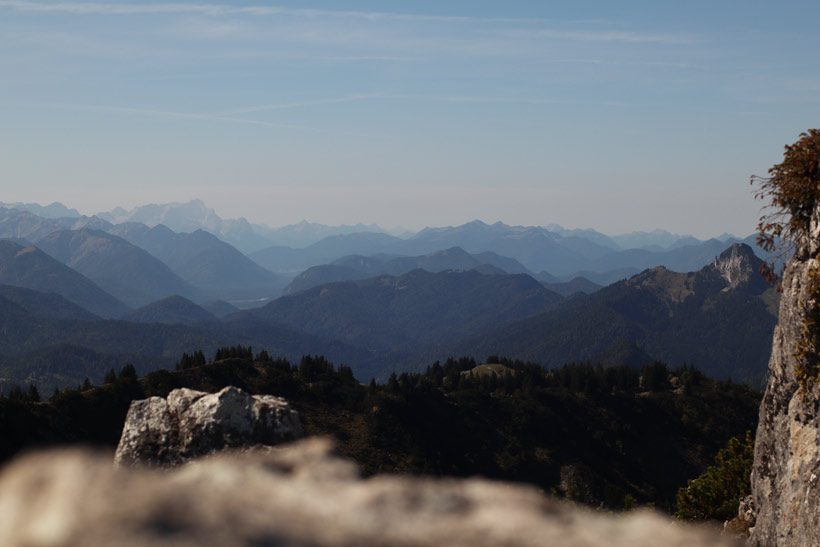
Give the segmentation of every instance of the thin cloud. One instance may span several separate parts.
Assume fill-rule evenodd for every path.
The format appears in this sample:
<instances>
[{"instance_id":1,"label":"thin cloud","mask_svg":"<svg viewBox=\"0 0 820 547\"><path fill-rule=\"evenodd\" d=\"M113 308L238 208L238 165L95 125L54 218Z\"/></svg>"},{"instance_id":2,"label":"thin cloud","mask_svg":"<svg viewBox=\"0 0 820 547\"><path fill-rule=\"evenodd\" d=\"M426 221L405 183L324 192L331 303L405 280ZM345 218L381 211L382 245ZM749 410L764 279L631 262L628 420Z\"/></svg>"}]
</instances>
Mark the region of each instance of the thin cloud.
<instances>
[{"instance_id":1,"label":"thin cloud","mask_svg":"<svg viewBox=\"0 0 820 547\"><path fill-rule=\"evenodd\" d=\"M510 97L444 95L416 94L376 93L366 93L336 98L320 99L314 100L251 106L233 109L207 115L218 117L228 116L273 110L278 110L370 100L385 100L454 103L467 104L518 104L538 106L569 104L600 104L614 106L626 106L626 103L611 101L591 101L548 99L534 99Z\"/></svg>"},{"instance_id":2,"label":"thin cloud","mask_svg":"<svg viewBox=\"0 0 820 547\"><path fill-rule=\"evenodd\" d=\"M548 59L543 62L558 64L581 64L635 66L653 66L684 69L705 70L705 66L686 63L680 63L660 61L635 61L613 60L574 58L569 58L565 59Z\"/></svg>"},{"instance_id":3,"label":"thin cloud","mask_svg":"<svg viewBox=\"0 0 820 547\"><path fill-rule=\"evenodd\" d=\"M516 54L529 51L548 40L680 45L690 44L697 41L691 36L669 33L631 31L600 29L601 22L557 21L541 18L503 18L449 15L406 14L389 12L346 11L321 9L300 9L280 7L197 3L167 3L38 2L21 0L0 0L0 7L26 12L65 13L80 15L131 16L160 14L217 18L229 16L248 16L249 21L258 18L289 18L289 23L275 32L247 29L233 20L230 24L176 29L176 33L207 39L220 39L241 37L243 41L262 41L274 36L281 40L310 44L379 47L401 48L407 51L445 52L449 55L458 54L481 55ZM315 26L335 19L354 19L364 21L385 21L456 24L493 25L492 31L485 30L476 38L455 37L449 29L445 32L446 40L436 39L426 34L423 40L405 38L390 31L374 35L354 25L334 26L331 32L319 32ZM405 55L350 56L349 60L393 60ZM300 31L291 29L293 18L298 18L310 26ZM591 24L599 28L588 28Z\"/></svg>"},{"instance_id":4,"label":"thin cloud","mask_svg":"<svg viewBox=\"0 0 820 547\"><path fill-rule=\"evenodd\" d=\"M373 137L373 135L351 132L329 130L306 126L291 124L285 124L237 117L215 113L194 113L129 107L98 105L72 105L73 108L96 111L104 111L146 115L177 119L186 119L210 121L244 124L286 129L361 137Z\"/></svg>"},{"instance_id":5,"label":"thin cloud","mask_svg":"<svg viewBox=\"0 0 820 547\"><path fill-rule=\"evenodd\" d=\"M299 101L246 107L223 112L222 115L233 116L233 115L264 111L288 109L322 105L343 103L381 97L377 94L360 94L336 98L321 99L306 101Z\"/></svg>"},{"instance_id":6,"label":"thin cloud","mask_svg":"<svg viewBox=\"0 0 820 547\"><path fill-rule=\"evenodd\" d=\"M497 35L518 39L553 39L594 42L616 42L641 44L652 43L675 45L688 45L698 41L692 36L676 34L638 32L634 31L592 30L563 30L540 28L538 29L509 29L497 31Z\"/></svg>"},{"instance_id":7,"label":"thin cloud","mask_svg":"<svg viewBox=\"0 0 820 547\"><path fill-rule=\"evenodd\" d=\"M372 20L436 21L445 22L494 22L525 23L548 20L541 18L490 18L467 16L428 15L420 14L405 14L386 12L375 12L285 8L268 6L236 6L220 4L188 4L184 3L164 4L108 4L89 2L32 2L21 0L1 0L0 6L16 9L21 11L58 12L81 14L116 15L157 14L165 13L200 14L213 16L238 14L259 15L294 15L306 17L321 17L350 18Z\"/></svg>"},{"instance_id":8,"label":"thin cloud","mask_svg":"<svg viewBox=\"0 0 820 547\"><path fill-rule=\"evenodd\" d=\"M377 12L316 9L300 9L266 6L240 6L220 4L194 4L182 3L160 4L154 3L108 4L92 2L33 2L22 0L0 0L0 6L24 11L45 12L58 12L91 15L135 15L158 14L197 14L213 16L230 15L287 15L308 18L340 18L370 20L385 20L465 23L496 23L525 24L558 22L554 20L537 17L528 18L514 17L485 17L450 15L406 14L390 12ZM534 31L541 36L578 40L601 41L690 43L691 39L679 36L619 31L583 31L543 29ZM564 21L560 24L602 24L600 20L583 20L581 21Z\"/></svg>"},{"instance_id":9,"label":"thin cloud","mask_svg":"<svg viewBox=\"0 0 820 547\"><path fill-rule=\"evenodd\" d=\"M575 100L553 99L534 99L511 97L473 96L423 95L425 94L381 94L379 98L398 100L409 100L469 104L518 104L538 106L560 105L571 104L597 104L613 106L626 106L626 103L611 101L597 101Z\"/></svg>"},{"instance_id":10,"label":"thin cloud","mask_svg":"<svg viewBox=\"0 0 820 547\"><path fill-rule=\"evenodd\" d=\"M69 13L81 15L133 15L177 13L182 14L202 14L214 16L226 14L248 14L255 15L272 14L280 12L277 8L255 7L238 7L218 5L192 4L109 4L82 2L59 2L55 3L33 2L18 0L0 0L0 7L16 9L20 11Z\"/></svg>"},{"instance_id":11,"label":"thin cloud","mask_svg":"<svg viewBox=\"0 0 820 547\"><path fill-rule=\"evenodd\" d=\"M279 124L270 122L233 117L229 115L221 115L217 113L194 113L130 107L99 105L75 105L72 107L86 110L105 111L140 114L171 118L188 119L196 119L268 126L292 129L311 129L303 126L287 124Z\"/></svg>"}]
</instances>

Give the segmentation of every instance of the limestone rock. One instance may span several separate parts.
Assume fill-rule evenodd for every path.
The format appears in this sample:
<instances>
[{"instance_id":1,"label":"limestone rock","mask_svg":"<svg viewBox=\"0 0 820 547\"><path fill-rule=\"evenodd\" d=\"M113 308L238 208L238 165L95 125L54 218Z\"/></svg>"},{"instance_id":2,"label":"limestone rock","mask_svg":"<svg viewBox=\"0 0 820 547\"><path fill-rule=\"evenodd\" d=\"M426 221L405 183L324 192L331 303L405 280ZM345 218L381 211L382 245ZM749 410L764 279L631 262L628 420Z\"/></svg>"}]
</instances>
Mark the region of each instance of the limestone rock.
<instances>
[{"instance_id":1,"label":"limestone rock","mask_svg":"<svg viewBox=\"0 0 820 547\"><path fill-rule=\"evenodd\" d=\"M298 438L303 435L298 415L283 398L267 395L251 395L235 387L229 386L213 394L183 388L172 391L166 399L155 397L133 402L127 415L122 434L115 456L115 465L171 466L225 448L257 445L273 445Z\"/></svg>"},{"instance_id":2,"label":"limestone rock","mask_svg":"<svg viewBox=\"0 0 820 547\"><path fill-rule=\"evenodd\" d=\"M739 504L738 513L734 518L725 522L723 528L723 536L741 542L745 543L753 530L756 520L757 511L754 502L753 497L750 495L741 499Z\"/></svg>"},{"instance_id":3,"label":"limestone rock","mask_svg":"<svg viewBox=\"0 0 820 547\"><path fill-rule=\"evenodd\" d=\"M714 267L726 283L726 287L722 289L725 293L740 286L748 284L753 281L759 284L761 280L759 274L751 264L755 260L754 251L747 245L740 243L735 243L727 249L715 260Z\"/></svg>"},{"instance_id":4,"label":"limestone rock","mask_svg":"<svg viewBox=\"0 0 820 547\"><path fill-rule=\"evenodd\" d=\"M645 509L620 516L597 512L548 498L531 487L476 479L437 479L388 476L360 479L353 464L333 455L330 441L313 438L282 446L231 454L224 451L166 471L141 468L112 468L109 455L74 449L29 455L9 464L0 474L0 545L9 546L204 546L471 546L536 546L593 547L702 546L723 545L715 530L675 522Z\"/></svg>"},{"instance_id":5,"label":"limestone rock","mask_svg":"<svg viewBox=\"0 0 820 547\"><path fill-rule=\"evenodd\" d=\"M820 545L820 411L820 391L817 387L807 390L798 383L795 376L796 359L794 355L800 337L805 306L812 305L809 289L810 276L819 265L815 257L820 249L820 211L816 208L811 220L809 234L797 242L797 247L784 272L778 325L775 329L766 390L760 409L752 477L752 493L758 514L749 542L753 546L801 546Z\"/></svg>"}]
</instances>

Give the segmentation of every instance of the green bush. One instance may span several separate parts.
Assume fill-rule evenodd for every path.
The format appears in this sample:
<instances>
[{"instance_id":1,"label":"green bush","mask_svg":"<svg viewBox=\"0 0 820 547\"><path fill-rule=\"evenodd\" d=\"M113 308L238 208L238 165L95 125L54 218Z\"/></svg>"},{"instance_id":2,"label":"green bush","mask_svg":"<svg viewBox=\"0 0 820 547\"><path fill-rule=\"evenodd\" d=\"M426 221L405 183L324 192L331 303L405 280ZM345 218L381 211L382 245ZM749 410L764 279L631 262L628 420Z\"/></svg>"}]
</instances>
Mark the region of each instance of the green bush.
<instances>
[{"instance_id":1,"label":"green bush","mask_svg":"<svg viewBox=\"0 0 820 547\"><path fill-rule=\"evenodd\" d=\"M709 467L702 475L689 481L686 487L679 490L676 497L676 517L687 520L704 520L711 519L724 521L736 517L740 499L750 494L750 477L754 453L754 443L748 431L744 442L735 437L729 440L727 447L718 452L714 465Z\"/></svg>"}]
</instances>

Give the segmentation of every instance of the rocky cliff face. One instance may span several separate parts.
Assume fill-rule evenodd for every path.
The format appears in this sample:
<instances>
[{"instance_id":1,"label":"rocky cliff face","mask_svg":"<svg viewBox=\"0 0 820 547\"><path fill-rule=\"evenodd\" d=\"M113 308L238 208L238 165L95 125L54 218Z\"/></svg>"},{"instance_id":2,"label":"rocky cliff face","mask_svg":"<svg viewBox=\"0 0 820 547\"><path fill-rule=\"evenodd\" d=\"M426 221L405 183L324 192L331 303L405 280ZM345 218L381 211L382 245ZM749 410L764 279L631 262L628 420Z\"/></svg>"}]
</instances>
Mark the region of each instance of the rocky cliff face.
<instances>
[{"instance_id":1,"label":"rocky cliff face","mask_svg":"<svg viewBox=\"0 0 820 547\"><path fill-rule=\"evenodd\" d=\"M813 271L820 265L815 257L820 249L820 207L813 214L809 234L797 242L796 254L789 262L784 273L778 325L775 329L766 391L760 409L760 419L757 433L752 481L753 496L758 515L750 540L752 547L820 545L820 384L809 387L802 386L795 377L796 345L800 339L803 322L803 310L812 305L809 284Z\"/></svg>"},{"instance_id":2,"label":"rocky cliff face","mask_svg":"<svg viewBox=\"0 0 820 547\"><path fill-rule=\"evenodd\" d=\"M552 499L526 486L474 479L464 480L381 476L362 480L354 465L333 455L330 442L314 438L287 445L237 454L221 453L166 471L127 468L113 469L109 454L92 453L76 449L29 455L0 471L0 545L7 546L219 546L456 546L527 546L558 545L572 547L672 547L724 545L712 530L676 523L645 509L619 516L585 509Z\"/></svg>"},{"instance_id":3,"label":"rocky cliff face","mask_svg":"<svg viewBox=\"0 0 820 547\"><path fill-rule=\"evenodd\" d=\"M753 262L756 262L753 251L748 245L736 243L723 252L715 261L714 266L721 276L726 282L727 286L722 291L728 291L736 288L751 281L759 279L759 274L753 266Z\"/></svg>"},{"instance_id":4,"label":"rocky cliff face","mask_svg":"<svg viewBox=\"0 0 820 547\"><path fill-rule=\"evenodd\" d=\"M185 389L174 389L166 399L156 397L132 402L115 456L115 466L170 466L226 448L259 445L273 445L298 438L303 435L298 413L290 408L284 399L269 395L251 395L231 385L214 394Z\"/></svg>"}]
</instances>

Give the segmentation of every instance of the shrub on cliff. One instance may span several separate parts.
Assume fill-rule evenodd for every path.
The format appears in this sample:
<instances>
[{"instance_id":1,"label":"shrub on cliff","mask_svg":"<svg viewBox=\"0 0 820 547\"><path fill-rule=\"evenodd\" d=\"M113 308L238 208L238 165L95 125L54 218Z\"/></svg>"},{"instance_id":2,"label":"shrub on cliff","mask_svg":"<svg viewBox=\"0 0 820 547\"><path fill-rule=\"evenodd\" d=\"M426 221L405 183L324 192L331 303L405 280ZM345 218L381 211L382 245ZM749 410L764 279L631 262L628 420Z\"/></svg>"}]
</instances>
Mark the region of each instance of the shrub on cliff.
<instances>
[{"instance_id":1,"label":"shrub on cliff","mask_svg":"<svg viewBox=\"0 0 820 547\"><path fill-rule=\"evenodd\" d=\"M745 442L735 438L730 439L726 448L719 451L715 460L715 465L711 466L700 476L689 481L686 487L679 490L676 497L676 517L687 520L703 520L712 519L724 521L736 517L740 500L750 493L750 476L754 454L754 444L751 434L747 432Z\"/></svg>"},{"instance_id":2,"label":"shrub on cliff","mask_svg":"<svg viewBox=\"0 0 820 547\"><path fill-rule=\"evenodd\" d=\"M757 244L768 252L779 251L776 258L787 258L793 250L796 239L807 232L813 209L820 199L820 130L812 129L800 134L800 139L793 144L785 146L784 160L770 168L768 177L752 176L751 183L758 186L756 198L768 201L769 212L761 217L758 226ZM779 279L774 267L775 261L771 261L763 272L772 283Z\"/></svg>"}]
</instances>

